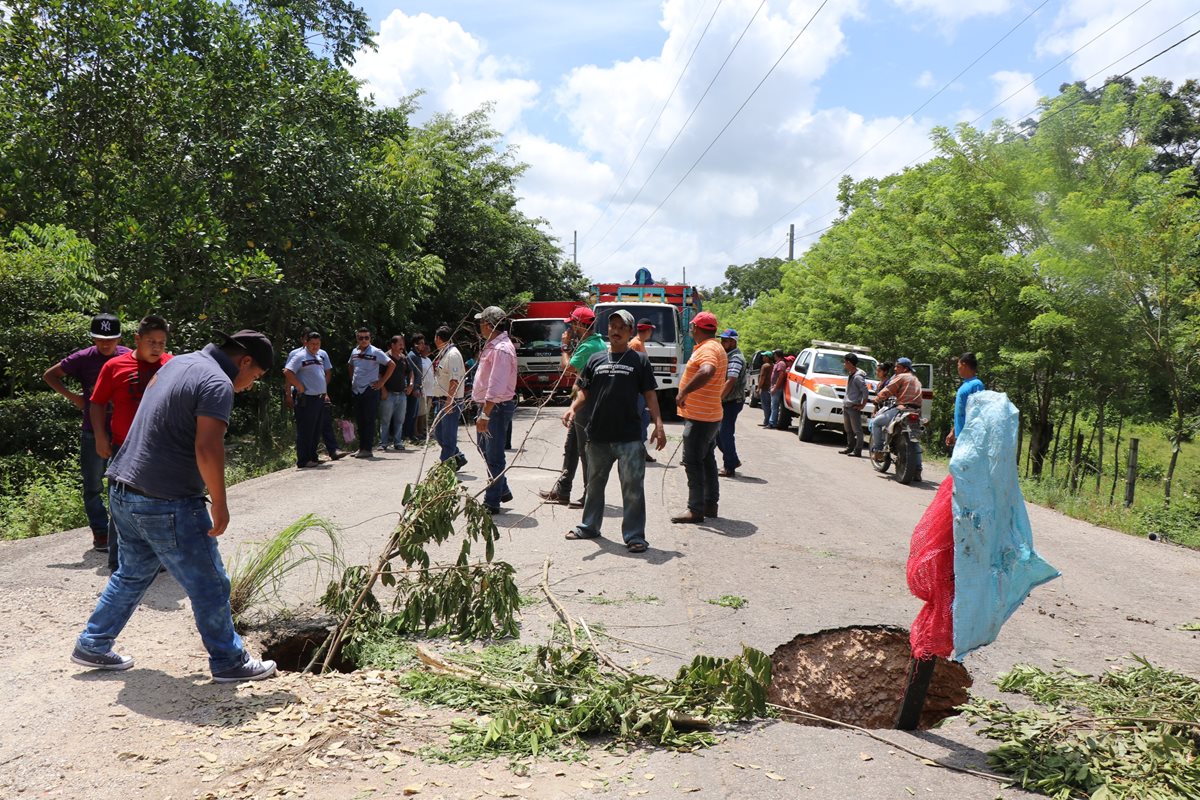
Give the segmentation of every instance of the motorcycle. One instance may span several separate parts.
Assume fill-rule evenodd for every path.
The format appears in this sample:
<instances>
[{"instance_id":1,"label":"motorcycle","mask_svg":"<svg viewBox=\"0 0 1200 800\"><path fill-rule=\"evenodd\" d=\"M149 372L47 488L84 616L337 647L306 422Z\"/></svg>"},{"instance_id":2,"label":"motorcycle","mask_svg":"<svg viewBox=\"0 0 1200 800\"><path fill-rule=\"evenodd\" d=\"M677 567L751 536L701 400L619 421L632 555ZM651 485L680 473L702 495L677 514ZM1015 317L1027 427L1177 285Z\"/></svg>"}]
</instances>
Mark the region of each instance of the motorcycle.
<instances>
[{"instance_id":1,"label":"motorcycle","mask_svg":"<svg viewBox=\"0 0 1200 800\"><path fill-rule=\"evenodd\" d=\"M885 473L895 461L895 478L901 483L907 485L921 480L922 464L922 453L921 440L924 434L924 426L919 407L905 407L890 420L884 431L884 444L881 453L872 454L872 465L877 472Z\"/></svg>"}]
</instances>

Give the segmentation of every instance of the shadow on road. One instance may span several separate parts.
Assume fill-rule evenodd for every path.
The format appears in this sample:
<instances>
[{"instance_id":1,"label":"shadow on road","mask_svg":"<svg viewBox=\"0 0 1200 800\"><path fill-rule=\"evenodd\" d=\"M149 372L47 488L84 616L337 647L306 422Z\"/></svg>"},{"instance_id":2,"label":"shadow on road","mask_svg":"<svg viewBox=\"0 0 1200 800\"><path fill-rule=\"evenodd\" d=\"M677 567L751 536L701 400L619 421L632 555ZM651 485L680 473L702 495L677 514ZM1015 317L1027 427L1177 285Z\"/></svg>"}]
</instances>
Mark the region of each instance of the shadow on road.
<instances>
[{"instance_id":1,"label":"shadow on road","mask_svg":"<svg viewBox=\"0 0 1200 800\"><path fill-rule=\"evenodd\" d=\"M631 553L626 548L623 542L609 540L603 537L585 540L580 543L594 543L597 549L582 558L583 561L591 561L602 555L609 555L645 561L652 564L663 564L677 557L683 557L684 554L678 551L658 549L651 543L647 551L640 554Z\"/></svg>"},{"instance_id":2,"label":"shadow on road","mask_svg":"<svg viewBox=\"0 0 1200 800\"><path fill-rule=\"evenodd\" d=\"M699 529L729 537L738 538L748 537L758 532L758 526L750 522L720 518L715 518L710 522L706 522L698 526Z\"/></svg>"},{"instance_id":3,"label":"shadow on road","mask_svg":"<svg viewBox=\"0 0 1200 800\"><path fill-rule=\"evenodd\" d=\"M125 683L117 697L117 703L132 712L152 719L173 720L202 726L237 727L251 720L266 707L281 706L299 701L298 696L286 690L245 696L236 693L236 684L218 684L207 682L207 674L194 673L186 676L169 675L161 670L135 668L124 672L85 671L72 676L81 683L118 681Z\"/></svg>"}]
</instances>

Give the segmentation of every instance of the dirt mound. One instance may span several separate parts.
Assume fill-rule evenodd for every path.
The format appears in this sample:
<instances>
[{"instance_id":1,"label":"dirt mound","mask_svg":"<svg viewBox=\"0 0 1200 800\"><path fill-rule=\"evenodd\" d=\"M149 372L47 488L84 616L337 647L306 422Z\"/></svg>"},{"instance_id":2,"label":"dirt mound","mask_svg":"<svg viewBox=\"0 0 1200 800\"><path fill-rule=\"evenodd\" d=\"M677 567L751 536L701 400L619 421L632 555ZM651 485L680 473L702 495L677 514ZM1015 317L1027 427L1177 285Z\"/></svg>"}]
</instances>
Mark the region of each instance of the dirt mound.
<instances>
[{"instance_id":1,"label":"dirt mound","mask_svg":"<svg viewBox=\"0 0 1200 800\"><path fill-rule=\"evenodd\" d=\"M887 626L841 628L800 635L780 647L772 654L773 678L768 697L773 703L867 728L893 728L902 703L910 661L908 631ZM919 727L925 729L956 713L956 707L966 701L972 681L968 671L960 663L938 658ZM784 712L784 718L801 724L818 725L822 723Z\"/></svg>"}]
</instances>

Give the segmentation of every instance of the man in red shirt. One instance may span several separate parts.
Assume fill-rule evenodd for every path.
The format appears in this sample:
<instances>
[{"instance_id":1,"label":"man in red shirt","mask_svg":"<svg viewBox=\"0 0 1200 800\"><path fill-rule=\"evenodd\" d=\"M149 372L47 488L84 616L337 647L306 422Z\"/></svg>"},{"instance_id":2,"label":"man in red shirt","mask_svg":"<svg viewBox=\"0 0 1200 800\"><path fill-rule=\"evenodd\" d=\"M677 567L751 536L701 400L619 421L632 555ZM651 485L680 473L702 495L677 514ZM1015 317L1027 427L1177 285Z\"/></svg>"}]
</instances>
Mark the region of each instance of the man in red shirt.
<instances>
[{"instance_id":1,"label":"man in red shirt","mask_svg":"<svg viewBox=\"0 0 1200 800\"><path fill-rule=\"evenodd\" d=\"M107 361L101 370L89 399L89 411L95 434L96 453L107 461L116 455L128 434L142 397L148 385L158 371L172 356L165 352L169 326L161 316L149 315L141 320L135 335L135 350ZM118 535L110 518L108 561L111 570L115 572L118 562ZM111 403L111 435L104 419Z\"/></svg>"}]
</instances>

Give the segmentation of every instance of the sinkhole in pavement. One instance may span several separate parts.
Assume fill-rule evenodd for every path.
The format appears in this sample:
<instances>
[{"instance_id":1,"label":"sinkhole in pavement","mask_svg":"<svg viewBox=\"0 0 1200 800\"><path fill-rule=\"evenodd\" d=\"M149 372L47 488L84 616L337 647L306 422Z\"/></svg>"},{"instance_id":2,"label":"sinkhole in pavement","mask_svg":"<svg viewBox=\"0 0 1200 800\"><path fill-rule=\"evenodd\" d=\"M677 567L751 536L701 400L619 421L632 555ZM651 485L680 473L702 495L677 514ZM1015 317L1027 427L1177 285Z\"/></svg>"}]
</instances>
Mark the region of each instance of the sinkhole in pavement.
<instances>
[{"instance_id":1,"label":"sinkhole in pavement","mask_svg":"<svg viewBox=\"0 0 1200 800\"><path fill-rule=\"evenodd\" d=\"M316 652L331 634L332 622L325 620L294 620L277 624L255 630L254 638L262 653L262 658L274 660L281 671L296 672L305 671ZM331 664L334 670L344 673L354 672L359 666L339 652ZM317 664L318 669L325 656L323 652Z\"/></svg>"},{"instance_id":2,"label":"sinkhole in pavement","mask_svg":"<svg viewBox=\"0 0 1200 800\"><path fill-rule=\"evenodd\" d=\"M802 634L777 648L772 655L773 677L768 696L770 702L835 720L873 729L893 729L903 700L911 657L908 631L890 626L855 626ZM972 679L961 663L938 658L918 728L925 729L957 713L956 707L967 701ZM782 711L783 719L801 724L819 726L828 724Z\"/></svg>"}]
</instances>

